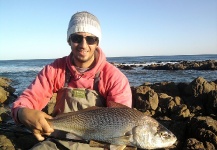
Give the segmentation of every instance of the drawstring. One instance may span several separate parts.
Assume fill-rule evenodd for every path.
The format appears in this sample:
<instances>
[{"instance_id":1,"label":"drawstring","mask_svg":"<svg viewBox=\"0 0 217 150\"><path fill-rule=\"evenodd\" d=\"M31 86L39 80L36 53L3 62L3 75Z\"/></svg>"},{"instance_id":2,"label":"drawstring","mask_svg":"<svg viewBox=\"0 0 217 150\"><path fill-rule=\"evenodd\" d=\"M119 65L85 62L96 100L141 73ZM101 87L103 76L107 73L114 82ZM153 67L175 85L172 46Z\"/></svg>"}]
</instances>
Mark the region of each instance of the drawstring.
<instances>
[{"instance_id":1,"label":"drawstring","mask_svg":"<svg viewBox=\"0 0 217 150\"><path fill-rule=\"evenodd\" d=\"M79 80L84 74L78 75L75 77L77 78L73 77L72 79L71 74L71 73L66 65L65 81L64 86L64 87L68 87L68 83L72 80L71 79L75 81Z\"/></svg>"}]
</instances>

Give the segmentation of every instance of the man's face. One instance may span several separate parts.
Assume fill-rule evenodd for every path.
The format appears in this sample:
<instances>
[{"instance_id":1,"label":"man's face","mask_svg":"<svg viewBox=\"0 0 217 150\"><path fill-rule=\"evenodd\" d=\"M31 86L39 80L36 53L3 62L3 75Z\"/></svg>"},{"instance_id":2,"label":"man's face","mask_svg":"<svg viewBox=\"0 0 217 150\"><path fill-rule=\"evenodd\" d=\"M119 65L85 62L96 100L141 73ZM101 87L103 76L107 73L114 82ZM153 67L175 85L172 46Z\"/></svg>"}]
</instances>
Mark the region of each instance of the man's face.
<instances>
[{"instance_id":1,"label":"man's face","mask_svg":"<svg viewBox=\"0 0 217 150\"><path fill-rule=\"evenodd\" d=\"M93 44L88 44L88 42L86 41L88 41L85 37L89 36L93 36L92 34L84 32L78 32L80 33L76 33L76 35L80 35L83 36L82 41L78 42L73 42L73 40L69 40L69 41L73 55L74 61L77 64L75 65L82 64L89 64L89 63L91 64L94 60L94 53L98 45L98 42L96 42Z\"/></svg>"}]
</instances>

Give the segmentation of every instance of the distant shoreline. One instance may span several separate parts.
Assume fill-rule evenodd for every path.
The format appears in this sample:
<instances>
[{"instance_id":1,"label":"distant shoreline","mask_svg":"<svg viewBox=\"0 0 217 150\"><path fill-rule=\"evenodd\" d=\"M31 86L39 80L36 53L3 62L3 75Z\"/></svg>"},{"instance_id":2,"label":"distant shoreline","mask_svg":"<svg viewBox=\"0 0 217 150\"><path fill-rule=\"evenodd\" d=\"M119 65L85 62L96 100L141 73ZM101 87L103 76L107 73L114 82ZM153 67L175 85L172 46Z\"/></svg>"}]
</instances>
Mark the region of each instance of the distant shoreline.
<instances>
[{"instance_id":1,"label":"distant shoreline","mask_svg":"<svg viewBox=\"0 0 217 150\"><path fill-rule=\"evenodd\" d=\"M133 58L138 57L189 57L204 56L216 56L216 59L214 60L217 60L217 54L189 54L183 55L185 54L181 54L179 55L151 55L135 56L106 56L106 58L131 58L135 57ZM26 59L3 59L5 60L0 59L0 61L21 61L36 60L54 60L59 58L34 58L29 59L30 58ZM61 57L65 57L63 56L58 57L61 58Z\"/></svg>"}]
</instances>

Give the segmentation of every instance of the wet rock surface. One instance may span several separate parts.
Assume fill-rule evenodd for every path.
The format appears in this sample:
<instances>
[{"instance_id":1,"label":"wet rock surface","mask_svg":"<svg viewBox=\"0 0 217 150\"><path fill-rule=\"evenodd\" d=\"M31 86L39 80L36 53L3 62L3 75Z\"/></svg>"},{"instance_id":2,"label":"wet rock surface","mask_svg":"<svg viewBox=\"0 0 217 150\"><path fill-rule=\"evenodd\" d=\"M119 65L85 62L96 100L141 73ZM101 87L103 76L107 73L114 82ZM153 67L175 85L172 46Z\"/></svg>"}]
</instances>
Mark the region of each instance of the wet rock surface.
<instances>
[{"instance_id":1,"label":"wet rock surface","mask_svg":"<svg viewBox=\"0 0 217 150\"><path fill-rule=\"evenodd\" d=\"M135 87L131 87L133 95L133 107L156 119L174 133L177 137L177 142L169 148L165 148L164 150L173 150L202 149L217 149L217 81L208 82L202 77L198 77L190 83L180 83L176 84L172 82L164 82L152 84L150 83L145 83L140 86ZM11 120L9 104L16 99L16 95L13 94L15 90L9 85L12 81L6 78L0 77L0 101L0 149L29 149L38 142L32 134L22 125L15 125L13 121ZM44 111L51 114L55 101L55 94L51 101L44 110Z\"/></svg>"}]
</instances>

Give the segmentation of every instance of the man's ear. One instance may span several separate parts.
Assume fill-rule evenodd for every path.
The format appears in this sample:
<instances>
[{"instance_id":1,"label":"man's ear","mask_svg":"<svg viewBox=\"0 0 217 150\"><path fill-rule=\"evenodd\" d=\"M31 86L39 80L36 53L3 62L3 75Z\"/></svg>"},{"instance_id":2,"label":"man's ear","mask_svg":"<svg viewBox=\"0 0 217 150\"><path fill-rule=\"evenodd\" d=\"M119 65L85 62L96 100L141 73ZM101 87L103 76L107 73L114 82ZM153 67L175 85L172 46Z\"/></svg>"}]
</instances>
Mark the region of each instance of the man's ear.
<instances>
[{"instance_id":1,"label":"man's ear","mask_svg":"<svg viewBox=\"0 0 217 150\"><path fill-rule=\"evenodd\" d=\"M69 46L71 46L71 41L69 39L68 42Z\"/></svg>"}]
</instances>

